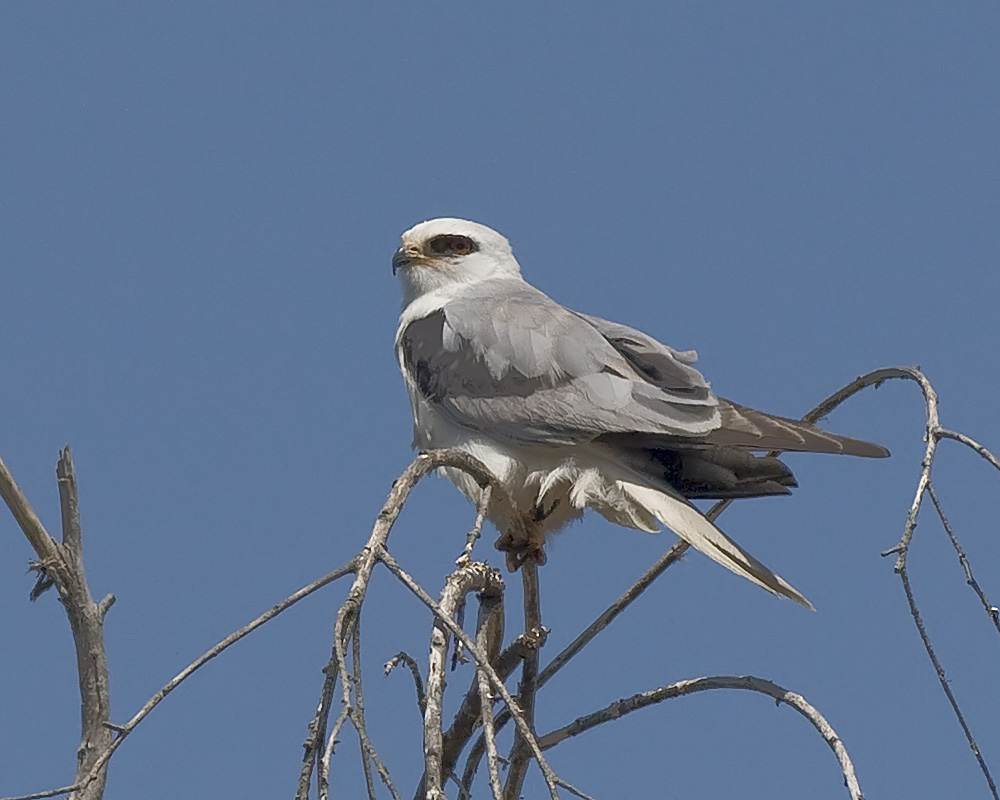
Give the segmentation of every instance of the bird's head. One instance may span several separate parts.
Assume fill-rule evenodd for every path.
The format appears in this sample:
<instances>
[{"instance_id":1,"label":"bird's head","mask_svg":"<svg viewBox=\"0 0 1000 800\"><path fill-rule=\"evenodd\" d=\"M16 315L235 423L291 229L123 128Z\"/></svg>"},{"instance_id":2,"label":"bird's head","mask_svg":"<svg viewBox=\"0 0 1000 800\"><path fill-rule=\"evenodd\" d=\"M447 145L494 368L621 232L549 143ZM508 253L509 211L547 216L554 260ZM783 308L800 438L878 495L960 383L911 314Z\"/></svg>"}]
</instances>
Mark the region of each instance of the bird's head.
<instances>
[{"instance_id":1,"label":"bird's head","mask_svg":"<svg viewBox=\"0 0 1000 800\"><path fill-rule=\"evenodd\" d=\"M468 284L494 278L520 278L520 269L506 238L486 226L470 221L452 218L439 218L417 224L401 236L401 245L392 258L393 273L399 276L403 284L406 301L451 284Z\"/></svg>"}]
</instances>

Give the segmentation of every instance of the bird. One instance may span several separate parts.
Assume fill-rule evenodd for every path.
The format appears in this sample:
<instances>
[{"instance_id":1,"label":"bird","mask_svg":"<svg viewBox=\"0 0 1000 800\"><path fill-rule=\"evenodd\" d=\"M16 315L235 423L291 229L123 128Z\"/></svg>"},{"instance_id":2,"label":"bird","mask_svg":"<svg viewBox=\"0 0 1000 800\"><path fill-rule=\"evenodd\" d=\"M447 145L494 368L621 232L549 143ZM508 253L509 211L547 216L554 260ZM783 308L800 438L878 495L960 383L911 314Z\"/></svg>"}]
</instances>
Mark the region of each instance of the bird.
<instances>
[{"instance_id":1,"label":"bird","mask_svg":"<svg viewBox=\"0 0 1000 800\"><path fill-rule=\"evenodd\" d=\"M785 495L797 484L792 472L774 453L785 451L832 453L874 458L890 455L881 445L826 432L811 424L760 412L716 396L696 367L697 352L676 350L631 327L568 309L525 281L507 238L485 225L457 218L439 218L419 223L402 234L400 246L392 258L392 270L402 283L403 304L394 346L415 420L413 446L423 451L454 447L480 460L506 489L516 509L489 496L484 514L502 532L510 528L514 512L531 521L537 547L589 508L620 526L657 533L664 525L714 561L768 591L812 608L807 598L726 535L690 501ZM481 505L484 490L469 474L448 466L442 470L473 504Z\"/></svg>"}]
</instances>

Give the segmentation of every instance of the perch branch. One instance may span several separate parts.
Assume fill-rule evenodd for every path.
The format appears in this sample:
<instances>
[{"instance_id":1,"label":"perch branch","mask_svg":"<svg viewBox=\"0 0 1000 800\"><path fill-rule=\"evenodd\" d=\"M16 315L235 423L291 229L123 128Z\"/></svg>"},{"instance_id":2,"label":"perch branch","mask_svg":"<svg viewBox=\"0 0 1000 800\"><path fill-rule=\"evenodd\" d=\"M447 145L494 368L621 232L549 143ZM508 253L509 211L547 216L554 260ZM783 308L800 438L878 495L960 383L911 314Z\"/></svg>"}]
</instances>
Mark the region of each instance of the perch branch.
<instances>
[{"instance_id":1,"label":"perch branch","mask_svg":"<svg viewBox=\"0 0 1000 800\"><path fill-rule=\"evenodd\" d=\"M410 493L420 480L432 471L442 467L451 467L466 472L483 488L490 487L492 496L504 507L510 510L512 529L506 533L513 542L529 542L528 532L508 492L479 460L457 449L448 449L419 454L394 483L386 501L378 515L367 544L353 561L355 578L347 598L338 611L334 626L335 668L342 684L342 699L349 719L356 724L354 715L355 703L352 697L352 681L347 672L344 646L351 633L367 592L372 570L384 549L392 528ZM326 781L322 771L328 767L334 737L332 733L319 766L321 785ZM384 781L389 777L379 772Z\"/></svg>"},{"instance_id":2,"label":"perch branch","mask_svg":"<svg viewBox=\"0 0 1000 800\"><path fill-rule=\"evenodd\" d=\"M499 573L483 562L472 562L455 570L448 578L435 614L441 614L436 618L432 632L426 694L426 708L424 718L424 745L425 767L423 787L419 796L434 800L444 799L442 766L443 746L442 721L442 706L447 668L447 656L449 644L449 628L445 621L452 624L456 612L467 594L475 591L490 597L501 597L504 587L503 580Z\"/></svg>"},{"instance_id":3,"label":"perch branch","mask_svg":"<svg viewBox=\"0 0 1000 800\"><path fill-rule=\"evenodd\" d=\"M442 621L452 635L458 638L473 656L478 664L487 674L494 691L498 693L510 709L516 709L516 702L490 664L487 656L469 636L448 617L443 614L438 604L404 571L388 552L383 549L378 556L388 569ZM549 766L538 746L536 738L521 713L517 710L513 712L515 724L530 746L548 787L552 800L558 800L558 791L555 782L557 778Z\"/></svg>"},{"instance_id":4,"label":"perch branch","mask_svg":"<svg viewBox=\"0 0 1000 800\"><path fill-rule=\"evenodd\" d=\"M537 564L529 561L522 566L523 601L524 607L524 630L530 635L545 636L545 631L541 622L540 598L537 568ZM530 649L523 660L521 679L519 683L517 702L528 728L534 733L534 714L538 672L539 649ZM504 800L517 800L520 796L530 757L530 749L525 738L519 730L515 735L510 757L510 765L504 789Z\"/></svg>"},{"instance_id":5,"label":"perch branch","mask_svg":"<svg viewBox=\"0 0 1000 800\"><path fill-rule=\"evenodd\" d=\"M482 723L485 739L489 779L493 800L502 800L503 790L499 774L499 755L497 749L493 721L492 696L489 686L489 679L485 671L477 665L476 671ZM495 661L502 637L503 615L502 598L481 595L479 621L477 628L477 643L492 664Z\"/></svg>"}]
</instances>

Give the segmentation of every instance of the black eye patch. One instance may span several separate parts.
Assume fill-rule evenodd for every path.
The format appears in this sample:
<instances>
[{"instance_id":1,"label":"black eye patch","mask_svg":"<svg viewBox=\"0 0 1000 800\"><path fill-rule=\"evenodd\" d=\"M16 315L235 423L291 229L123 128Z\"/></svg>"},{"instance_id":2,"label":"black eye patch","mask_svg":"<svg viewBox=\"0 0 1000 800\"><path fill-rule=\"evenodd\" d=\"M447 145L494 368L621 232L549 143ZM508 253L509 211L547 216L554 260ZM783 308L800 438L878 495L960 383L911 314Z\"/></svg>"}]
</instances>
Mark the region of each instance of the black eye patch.
<instances>
[{"instance_id":1,"label":"black eye patch","mask_svg":"<svg viewBox=\"0 0 1000 800\"><path fill-rule=\"evenodd\" d=\"M460 256L469 254L478 250L478 246L471 238L460 235L441 235L435 237L429 241L428 246L431 253L435 255L444 255L451 254Z\"/></svg>"}]
</instances>

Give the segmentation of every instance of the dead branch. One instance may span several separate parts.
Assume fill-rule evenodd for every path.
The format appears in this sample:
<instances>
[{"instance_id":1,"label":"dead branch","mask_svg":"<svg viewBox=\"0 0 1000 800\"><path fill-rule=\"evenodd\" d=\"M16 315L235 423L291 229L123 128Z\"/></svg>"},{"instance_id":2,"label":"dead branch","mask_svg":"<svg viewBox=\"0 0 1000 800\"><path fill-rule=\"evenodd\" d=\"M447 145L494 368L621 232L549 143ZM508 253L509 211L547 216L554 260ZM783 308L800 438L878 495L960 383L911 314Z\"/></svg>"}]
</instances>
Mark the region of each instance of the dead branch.
<instances>
[{"instance_id":1,"label":"dead branch","mask_svg":"<svg viewBox=\"0 0 1000 800\"><path fill-rule=\"evenodd\" d=\"M966 575L967 584L971 587L978 597L994 627L1000 632L1000 610L990 602L973 575L970 563L943 509L942 505L932 484L928 488L928 492L940 520L959 558L960 563Z\"/></svg>"},{"instance_id":2,"label":"dead branch","mask_svg":"<svg viewBox=\"0 0 1000 800\"><path fill-rule=\"evenodd\" d=\"M447 667L447 656L449 645L449 630L443 620L453 621L458 606L470 592L479 592L488 597L501 598L504 587L503 579L498 572L482 562L473 562L454 571L448 578L439 603L440 616L436 618L432 633L427 681L426 708L424 719L424 753L425 761L424 788L420 795L432 800L444 799L442 770L441 766L443 745L442 722L442 705Z\"/></svg>"},{"instance_id":3,"label":"dead branch","mask_svg":"<svg viewBox=\"0 0 1000 800\"><path fill-rule=\"evenodd\" d=\"M462 566L470 561L474 547L481 535L482 528L486 518L486 512L489 505L492 494L492 486L488 485L483 490L478 506L476 518L473 527L467 537L465 546L462 553L455 562L457 566Z\"/></svg>"},{"instance_id":4,"label":"dead branch","mask_svg":"<svg viewBox=\"0 0 1000 800\"><path fill-rule=\"evenodd\" d=\"M486 747L489 779L493 800L502 800L503 789L499 775L499 759L493 724L492 694L489 689L489 679L485 671L477 666L476 672L481 716L481 723L483 727ZM477 628L477 643L492 665L497 657L503 634L503 610L502 599L498 597L489 597L481 594L479 617Z\"/></svg>"},{"instance_id":5,"label":"dead branch","mask_svg":"<svg viewBox=\"0 0 1000 800\"><path fill-rule=\"evenodd\" d=\"M543 749L550 749L565 740L606 722L618 719L629 713L666 700L706 690L721 689L737 689L755 691L769 696L794 708L811 722L837 757L852 800L864 800L855 774L854 767L840 738L822 715L799 694L789 691L769 681L751 676L712 676L677 682L673 684L617 701L600 710L579 718L568 725L544 735L538 741Z\"/></svg>"},{"instance_id":6,"label":"dead branch","mask_svg":"<svg viewBox=\"0 0 1000 800\"><path fill-rule=\"evenodd\" d=\"M94 603L86 579L82 550L82 529L80 521L78 494L70 448L66 447L61 452L57 467L62 523L62 543L57 542L49 535L4 463L0 459L0 494L40 559L44 575L54 582L70 623L75 646L81 698L81 741L77 755L77 767L73 785L54 793L72 793L73 800L99 800L103 793L106 776L106 761L100 757L112 747L113 734L110 724L110 680L103 631L104 616L115 600L111 594L99 603Z\"/></svg>"},{"instance_id":7,"label":"dead branch","mask_svg":"<svg viewBox=\"0 0 1000 800\"><path fill-rule=\"evenodd\" d=\"M369 800L375 800L375 788L371 771L371 764L374 760L379 767L380 774L384 773L383 781L388 779L388 772L382 763L369 739L364 722L364 712L363 683L361 665L361 648L360 643L361 619L360 613L356 619L352 639L352 682L355 689L355 700L357 712L357 717L361 724L354 724L359 737L361 761Z\"/></svg>"},{"instance_id":8,"label":"dead branch","mask_svg":"<svg viewBox=\"0 0 1000 800\"><path fill-rule=\"evenodd\" d=\"M369 585L373 568L386 552L384 548L391 530L411 491L421 479L435 469L442 467L451 467L465 471L483 487L490 486L501 504L510 509L514 527L509 536L515 541L527 542L529 538L523 522L515 511L516 507L506 490L478 460L461 451L452 449L420 454L394 483L389 495L377 518L368 542L355 559L355 578L347 598L339 610L334 625L334 648L336 655L336 668L342 685L342 700L348 720L356 727L364 725L363 716L358 713L352 689L352 680L347 671L344 645L352 633ZM321 789L326 780L322 771L328 767L337 729L331 732L320 767L319 781ZM380 776L395 796L388 774L380 771Z\"/></svg>"},{"instance_id":9,"label":"dead branch","mask_svg":"<svg viewBox=\"0 0 1000 800\"><path fill-rule=\"evenodd\" d=\"M399 797L365 727L359 616L375 564L381 562L435 614L426 695L415 662L403 653L387 665L387 671L401 660L411 667L424 720L426 797L443 798L443 781L454 777L454 764L478 726L484 730L469 755L459 792L467 797L479 760L486 752L492 796L501 796L495 733L513 717L516 728L503 798L518 798L530 760L537 761L553 799L560 785L579 797L587 796L554 774L541 752L589 728L667 698L714 688L739 688L761 692L796 708L813 723L839 758L852 797L861 797L846 750L824 718L799 696L761 679L724 676L681 682L623 700L538 739L532 728L538 690L631 604L688 549L679 541L540 672L537 653L547 634L541 621L537 566L517 545L534 541L504 487L477 460L458 450L421 453L395 482L364 549L347 564L300 590L212 648L169 682L124 726L109 723L107 667L103 649L103 617L115 598L94 603L87 588L83 567L77 490L69 450L63 450L58 469L63 535L61 544L51 538L0 460L0 493L38 556L39 590L49 580L57 587L73 628L81 679L84 736L74 785L27 796L23 800L75 793L74 798L100 798L109 759L140 721L179 684L209 660L299 600L349 572L355 574L352 586L336 617L331 659L325 671L320 703L309 729L296 798L306 800L312 770L316 771L320 799L328 797L330 760L341 728L349 722L358 734L369 799L375 797L372 763L393 797ZM438 604L405 572L386 551L387 538L410 492L425 475L441 466L459 469L472 476L484 490L474 526ZM972 588L999 631L1000 615L973 578L971 567L935 491L931 474L938 441L946 438L968 447L1000 471L1000 462L988 449L965 435L940 427L936 391L918 369L898 367L874 371L855 380L812 409L803 419L815 422L859 391L892 379L912 380L921 387L926 405L925 450L917 487L899 542L892 549L911 613L925 649L996 800L1000 796L937 658L914 598L907 571L907 557L924 495L929 495ZM501 532L500 545L509 550L508 566L523 568L525 632L499 656L502 634L501 578L484 564L470 562L472 549L480 534L489 499L508 507L513 529ZM477 673L449 730L442 734L441 711L449 638L472 653ZM454 619L470 591L483 591L475 642ZM326 729L332 698L340 680L343 709L328 736ZM516 700L504 683L519 662L523 667ZM80 636L98 642L98 652L82 645ZM708 513L713 520L729 503L721 502ZM504 707L494 716L495 699L503 700ZM97 726L100 735L87 736Z\"/></svg>"},{"instance_id":10,"label":"dead branch","mask_svg":"<svg viewBox=\"0 0 1000 800\"><path fill-rule=\"evenodd\" d=\"M528 562L521 568L522 575L524 602L524 630L534 635L545 635L541 620L540 598L538 581L537 564ZM521 680L519 684L517 701L528 728L534 733L534 714L537 685L539 649L531 649L523 660ZM515 736L510 756L510 765L504 789L504 800L517 800L520 795L530 756L530 751L525 736L518 731Z\"/></svg>"},{"instance_id":11,"label":"dead branch","mask_svg":"<svg viewBox=\"0 0 1000 800\"><path fill-rule=\"evenodd\" d=\"M443 736L442 772L446 775L452 775L462 751L482 720L478 672L448 730ZM505 682L529 651L540 647L544 637L531 636L522 633L491 662L499 678ZM502 630L497 639L498 644L502 639ZM484 748L486 740L481 740ZM466 781L460 783L464 788ZM509 720L509 713L504 719Z\"/></svg>"},{"instance_id":12,"label":"dead branch","mask_svg":"<svg viewBox=\"0 0 1000 800\"><path fill-rule=\"evenodd\" d=\"M422 718L426 708L426 701L423 683L419 668L415 660L405 652L401 651L391 659L384 665L384 673L387 677L393 670L397 666L401 663L405 664L410 671L413 677L417 699L418 708Z\"/></svg>"},{"instance_id":13,"label":"dead branch","mask_svg":"<svg viewBox=\"0 0 1000 800\"><path fill-rule=\"evenodd\" d=\"M393 574L434 613L436 618L442 622L454 636L460 640L473 656L477 664L487 675L493 688L501 697L511 711L515 724L530 747L548 787L552 800L558 800L557 777L548 765L538 745L537 740L527 722L517 707L516 702L490 664L488 657L479 647L453 620L442 613L439 606L416 581L403 570L387 551L383 549L378 557Z\"/></svg>"}]
</instances>

